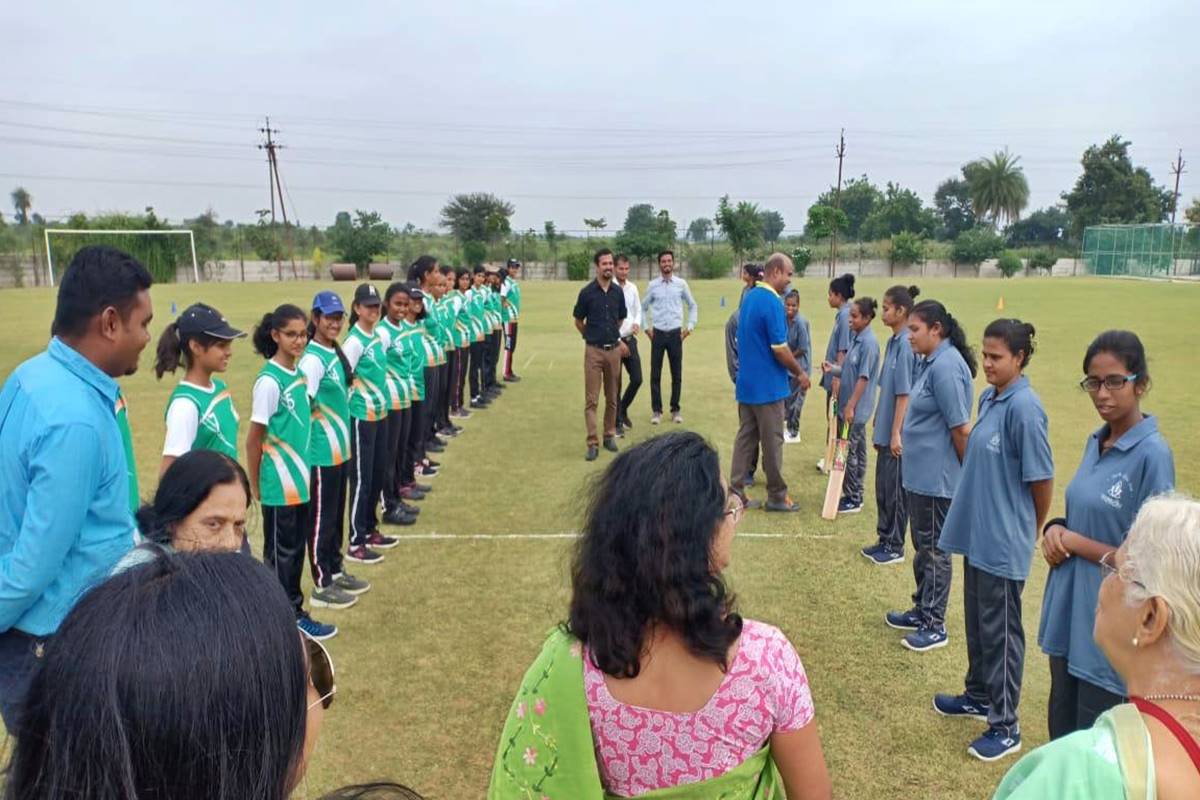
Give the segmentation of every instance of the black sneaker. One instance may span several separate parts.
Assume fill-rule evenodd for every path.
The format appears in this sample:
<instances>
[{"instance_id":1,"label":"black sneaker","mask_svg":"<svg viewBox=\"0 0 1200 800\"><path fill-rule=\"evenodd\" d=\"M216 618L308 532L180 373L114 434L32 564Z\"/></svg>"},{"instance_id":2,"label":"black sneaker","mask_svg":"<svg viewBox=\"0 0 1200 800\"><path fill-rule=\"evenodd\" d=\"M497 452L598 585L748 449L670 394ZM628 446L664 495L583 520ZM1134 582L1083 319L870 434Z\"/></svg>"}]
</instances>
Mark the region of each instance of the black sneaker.
<instances>
[{"instance_id":1,"label":"black sneaker","mask_svg":"<svg viewBox=\"0 0 1200 800\"><path fill-rule=\"evenodd\" d=\"M617 445L615 437L606 437L604 440L603 445L605 449L611 452L618 452L619 449Z\"/></svg>"},{"instance_id":2,"label":"black sneaker","mask_svg":"<svg viewBox=\"0 0 1200 800\"><path fill-rule=\"evenodd\" d=\"M345 556L345 560L367 565L378 564L384 560L384 556L364 545L358 546L351 546L348 550Z\"/></svg>"},{"instance_id":3,"label":"black sneaker","mask_svg":"<svg viewBox=\"0 0 1200 800\"><path fill-rule=\"evenodd\" d=\"M415 517L419 515L421 510L420 507L406 503L402 500L400 500L397 505L397 509L410 516L414 516Z\"/></svg>"},{"instance_id":4,"label":"black sneaker","mask_svg":"<svg viewBox=\"0 0 1200 800\"><path fill-rule=\"evenodd\" d=\"M429 452L440 453L445 451L445 443L431 442L426 444L425 449Z\"/></svg>"},{"instance_id":5,"label":"black sneaker","mask_svg":"<svg viewBox=\"0 0 1200 800\"><path fill-rule=\"evenodd\" d=\"M438 430L437 433L438 436L453 438L458 436L459 430L447 427L443 427Z\"/></svg>"},{"instance_id":6,"label":"black sneaker","mask_svg":"<svg viewBox=\"0 0 1200 800\"><path fill-rule=\"evenodd\" d=\"M415 524L416 520L415 515L408 514L402 509L398 507L385 513L382 518L383 522L390 525L406 526ZM373 546L379 547L382 546L372 542L368 542Z\"/></svg>"},{"instance_id":7,"label":"black sneaker","mask_svg":"<svg viewBox=\"0 0 1200 800\"><path fill-rule=\"evenodd\" d=\"M360 595L365 593L370 590L371 586L370 582L352 575L346 572L337 573L333 578L333 582L338 588L347 593L353 595Z\"/></svg>"},{"instance_id":8,"label":"black sneaker","mask_svg":"<svg viewBox=\"0 0 1200 800\"><path fill-rule=\"evenodd\" d=\"M470 402L470 408L480 410L488 408L490 404L490 402L482 398L474 399Z\"/></svg>"},{"instance_id":9,"label":"black sneaker","mask_svg":"<svg viewBox=\"0 0 1200 800\"><path fill-rule=\"evenodd\" d=\"M596 445L589 445L586 452L585 459L587 461L594 461L598 458L599 450Z\"/></svg>"}]
</instances>

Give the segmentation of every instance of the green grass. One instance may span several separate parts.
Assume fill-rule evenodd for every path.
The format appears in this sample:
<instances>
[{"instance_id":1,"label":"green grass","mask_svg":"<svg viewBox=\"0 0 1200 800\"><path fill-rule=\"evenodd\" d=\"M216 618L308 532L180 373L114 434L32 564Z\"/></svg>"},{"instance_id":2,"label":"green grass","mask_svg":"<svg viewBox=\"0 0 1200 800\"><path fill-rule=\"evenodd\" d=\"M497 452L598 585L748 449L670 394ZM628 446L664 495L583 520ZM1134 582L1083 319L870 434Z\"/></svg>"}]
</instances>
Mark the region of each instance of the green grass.
<instances>
[{"instance_id":1,"label":"green grass","mask_svg":"<svg viewBox=\"0 0 1200 800\"><path fill-rule=\"evenodd\" d=\"M462 538L406 541L377 568L359 568L376 586L353 610L322 614L343 629L330 648L338 665L339 688L309 774L309 796L343 783L383 777L398 779L437 799L482 797L502 720L519 679L547 630L565 614L567 539L474 540ZM955 585L949 613L950 647L920 656L902 649L881 615L908 602L912 568L877 569L862 559L857 550L873 539L874 508L870 498L863 514L831 524L817 517L826 481L814 471L824 432L820 392L804 411L802 444L785 447L785 475L804 512L793 517L748 513L741 531L793 533L789 539L738 539L729 576L744 615L777 624L792 638L808 669L836 795L851 798L898 797L976 798L988 796L1009 764L982 765L964 753L978 725L939 718L929 707L932 692L961 688L965 668L960 593ZM608 460L585 464L580 343L569 322L577 283L525 283L517 367L526 380L508 390L500 403L464 422L468 431L450 447L418 525L402 534L549 533L577 530L584 491ZM1145 402L1174 448L1179 486L1200 492L1200 441L1195 424L1199 286L1081 279L1008 282L968 280L925 281L922 295L944 300L976 343L1003 292L1007 315L1029 320L1038 327L1038 350L1028 371L1049 412L1058 479L1054 512L1061 513L1061 493L1077 465L1085 438L1098 422L1089 400L1076 386L1085 344L1104 327L1128 327L1140 332L1149 351L1155 386ZM701 305L699 330L686 344L683 410L687 426L710 437L727 465L737 419L723 356L723 325L738 295L737 283L694 281L692 287ZM282 301L307 303L318 283L279 285L168 285L155 287L156 335L176 307L203 298L247 330L262 312ZM0 292L0 376L44 346L54 300L47 289ZM137 374L126 381L144 495L154 487L169 380L154 381L150 347ZM1046 566L1037 559L1025 595L1029 652L1021 711L1027 751L1046 740L1047 663L1034 644ZM244 422L249 417L249 391L260 359L241 341L227 377ZM823 281L801 281L802 311L811 320L814 340L823 349L830 322ZM646 386L632 415L636 426L624 447L651 434ZM886 282L864 279L858 291L879 297Z\"/></svg>"}]
</instances>

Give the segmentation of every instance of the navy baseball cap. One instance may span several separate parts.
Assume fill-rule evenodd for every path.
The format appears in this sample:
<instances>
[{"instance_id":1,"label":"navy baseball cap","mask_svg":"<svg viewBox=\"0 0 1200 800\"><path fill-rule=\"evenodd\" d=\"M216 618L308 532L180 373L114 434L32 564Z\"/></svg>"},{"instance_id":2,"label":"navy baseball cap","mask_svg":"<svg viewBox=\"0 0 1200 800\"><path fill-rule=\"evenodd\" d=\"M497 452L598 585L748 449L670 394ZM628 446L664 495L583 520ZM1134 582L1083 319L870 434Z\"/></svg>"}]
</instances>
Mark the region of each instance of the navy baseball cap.
<instances>
[{"instance_id":1,"label":"navy baseball cap","mask_svg":"<svg viewBox=\"0 0 1200 800\"><path fill-rule=\"evenodd\" d=\"M373 284L367 283L363 283L356 288L353 301L355 304L368 306L375 305L382 305L382 300L377 289Z\"/></svg>"},{"instance_id":2,"label":"navy baseball cap","mask_svg":"<svg viewBox=\"0 0 1200 800\"><path fill-rule=\"evenodd\" d=\"M177 320L178 329L180 333L192 336L202 334L225 340L229 340L245 337L246 333L230 326L225 318L215 309L203 303L196 303L185 309Z\"/></svg>"},{"instance_id":3,"label":"navy baseball cap","mask_svg":"<svg viewBox=\"0 0 1200 800\"><path fill-rule=\"evenodd\" d=\"M311 310L318 311L323 315L327 315L340 313L345 314L345 309L343 303L338 294L330 290L325 290L317 293L314 297Z\"/></svg>"},{"instance_id":4,"label":"navy baseball cap","mask_svg":"<svg viewBox=\"0 0 1200 800\"><path fill-rule=\"evenodd\" d=\"M509 258L506 267L511 268L518 268L522 267L522 262L515 258Z\"/></svg>"},{"instance_id":5,"label":"navy baseball cap","mask_svg":"<svg viewBox=\"0 0 1200 800\"><path fill-rule=\"evenodd\" d=\"M415 283L410 283L406 285L405 290L410 298L416 300L422 300L426 297L426 293L421 290Z\"/></svg>"}]
</instances>

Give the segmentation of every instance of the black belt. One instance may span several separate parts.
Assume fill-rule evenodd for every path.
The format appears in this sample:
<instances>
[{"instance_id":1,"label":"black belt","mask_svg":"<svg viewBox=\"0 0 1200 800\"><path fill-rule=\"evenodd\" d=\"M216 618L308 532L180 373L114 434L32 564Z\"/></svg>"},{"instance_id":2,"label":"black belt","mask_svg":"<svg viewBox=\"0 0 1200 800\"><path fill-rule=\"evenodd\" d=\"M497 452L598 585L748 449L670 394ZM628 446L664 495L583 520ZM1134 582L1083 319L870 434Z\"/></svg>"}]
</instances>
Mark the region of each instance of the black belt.
<instances>
[{"instance_id":1,"label":"black belt","mask_svg":"<svg viewBox=\"0 0 1200 800\"><path fill-rule=\"evenodd\" d=\"M615 342L617 343L601 344L589 343L588 346L594 347L606 351L610 351L615 349L619 346L620 342Z\"/></svg>"}]
</instances>

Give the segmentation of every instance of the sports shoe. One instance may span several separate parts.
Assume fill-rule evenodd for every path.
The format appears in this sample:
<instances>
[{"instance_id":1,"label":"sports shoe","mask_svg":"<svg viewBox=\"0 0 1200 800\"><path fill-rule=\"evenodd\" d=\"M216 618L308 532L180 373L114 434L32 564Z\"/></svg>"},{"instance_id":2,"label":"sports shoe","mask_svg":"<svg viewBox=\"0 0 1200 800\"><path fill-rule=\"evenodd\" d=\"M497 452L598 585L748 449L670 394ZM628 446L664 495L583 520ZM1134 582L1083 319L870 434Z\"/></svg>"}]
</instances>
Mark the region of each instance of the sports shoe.
<instances>
[{"instance_id":1,"label":"sports shoe","mask_svg":"<svg viewBox=\"0 0 1200 800\"><path fill-rule=\"evenodd\" d=\"M616 438L624 438L625 434L625 430L622 424L619 421L615 429L615 434Z\"/></svg>"},{"instance_id":2,"label":"sports shoe","mask_svg":"<svg viewBox=\"0 0 1200 800\"><path fill-rule=\"evenodd\" d=\"M398 500L397 508L406 514L414 517L419 516L421 511L420 507L406 503L402 500Z\"/></svg>"},{"instance_id":3,"label":"sports shoe","mask_svg":"<svg viewBox=\"0 0 1200 800\"><path fill-rule=\"evenodd\" d=\"M677 412L672 415L672 422L676 424L683 424L683 417Z\"/></svg>"},{"instance_id":4,"label":"sports shoe","mask_svg":"<svg viewBox=\"0 0 1200 800\"><path fill-rule=\"evenodd\" d=\"M913 608L902 612L890 611L885 614L885 621L888 626L898 630L906 630L917 631L921 626L922 622L922 618L917 609Z\"/></svg>"},{"instance_id":5,"label":"sports shoe","mask_svg":"<svg viewBox=\"0 0 1200 800\"><path fill-rule=\"evenodd\" d=\"M333 583L329 586L314 589L310 596L310 606L336 609L344 609L352 607L358 601L357 597L342 590Z\"/></svg>"},{"instance_id":6,"label":"sports shoe","mask_svg":"<svg viewBox=\"0 0 1200 800\"><path fill-rule=\"evenodd\" d=\"M944 628L937 629L924 626L906 635L902 640L902 645L908 649L917 652L923 652L943 647L948 643L948 635Z\"/></svg>"},{"instance_id":7,"label":"sports shoe","mask_svg":"<svg viewBox=\"0 0 1200 800\"><path fill-rule=\"evenodd\" d=\"M370 590L371 586L370 582L356 577L346 572L342 572L334 576L333 583L344 592L353 595L360 595L365 593Z\"/></svg>"},{"instance_id":8,"label":"sports shoe","mask_svg":"<svg viewBox=\"0 0 1200 800\"><path fill-rule=\"evenodd\" d=\"M969 754L985 762L991 762L1021 751L1021 738L1019 733L1009 734L995 727L990 727L987 731L974 741L967 749Z\"/></svg>"},{"instance_id":9,"label":"sports shoe","mask_svg":"<svg viewBox=\"0 0 1200 800\"><path fill-rule=\"evenodd\" d=\"M461 407L456 409L451 412L451 416L462 419L469 419L472 415L465 407Z\"/></svg>"},{"instance_id":10,"label":"sports shoe","mask_svg":"<svg viewBox=\"0 0 1200 800\"><path fill-rule=\"evenodd\" d=\"M433 441L426 443L425 447L426 451L430 452L439 453L444 452L446 448L444 443L432 442Z\"/></svg>"},{"instance_id":11,"label":"sports shoe","mask_svg":"<svg viewBox=\"0 0 1200 800\"><path fill-rule=\"evenodd\" d=\"M989 708L987 704L973 701L965 694L954 695L939 693L934 695L932 703L935 711L941 715L951 717L961 717L977 719L986 721Z\"/></svg>"},{"instance_id":12,"label":"sports shoe","mask_svg":"<svg viewBox=\"0 0 1200 800\"><path fill-rule=\"evenodd\" d=\"M431 479L437 476L438 472L438 468L422 464L416 467L414 471L415 477L420 478Z\"/></svg>"},{"instance_id":13,"label":"sports shoe","mask_svg":"<svg viewBox=\"0 0 1200 800\"><path fill-rule=\"evenodd\" d=\"M400 496L406 500L419 501L425 499L426 493L416 488L416 484L408 484L400 488Z\"/></svg>"},{"instance_id":14,"label":"sports shoe","mask_svg":"<svg viewBox=\"0 0 1200 800\"><path fill-rule=\"evenodd\" d=\"M650 422L653 425L659 425L661 422L661 413L656 413L652 415Z\"/></svg>"},{"instance_id":15,"label":"sports shoe","mask_svg":"<svg viewBox=\"0 0 1200 800\"><path fill-rule=\"evenodd\" d=\"M863 504L860 502L856 504L848 498L843 498L839 501L838 510L838 514L854 514L862 512Z\"/></svg>"},{"instance_id":16,"label":"sports shoe","mask_svg":"<svg viewBox=\"0 0 1200 800\"><path fill-rule=\"evenodd\" d=\"M367 544L370 548L383 549L390 549L398 545L400 541L397 537L386 536L378 531L373 531L368 535Z\"/></svg>"},{"instance_id":17,"label":"sports shoe","mask_svg":"<svg viewBox=\"0 0 1200 800\"><path fill-rule=\"evenodd\" d=\"M428 467L431 467L436 469L441 467L440 462L435 461L425 456L420 463Z\"/></svg>"},{"instance_id":18,"label":"sports shoe","mask_svg":"<svg viewBox=\"0 0 1200 800\"><path fill-rule=\"evenodd\" d=\"M459 434L459 429L447 428L442 428L437 431L438 435L453 438L457 437Z\"/></svg>"},{"instance_id":19,"label":"sports shoe","mask_svg":"<svg viewBox=\"0 0 1200 800\"><path fill-rule=\"evenodd\" d=\"M797 444L801 442L801 438L798 430L794 430L789 428L785 431L784 438L785 444Z\"/></svg>"},{"instance_id":20,"label":"sports shoe","mask_svg":"<svg viewBox=\"0 0 1200 800\"><path fill-rule=\"evenodd\" d=\"M321 623L313 619L305 612L301 612L297 619L297 627L303 634L314 640L320 641L330 639L337 635L338 630L336 626L328 624Z\"/></svg>"},{"instance_id":21,"label":"sports shoe","mask_svg":"<svg viewBox=\"0 0 1200 800\"><path fill-rule=\"evenodd\" d=\"M448 426L450 430L454 431L457 434L463 432L464 428L460 426L456 425L451 421Z\"/></svg>"},{"instance_id":22,"label":"sports shoe","mask_svg":"<svg viewBox=\"0 0 1200 800\"><path fill-rule=\"evenodd\" d=\"M599 453L599 448L595 445L588 445L585 456L585 460L590 462L597 460Z\"/></svg>"},{"instance_id":23,"label":"sports shoe","mask_svg":"<svg viewBox=\"0 0 1200 800\"><path fill-rule=\"evenodd\" d=\"M416 517L397 507L397 508L389 510L383 514L382 519L383 522L390 525L404 526L413 525L416 521Z\"/></svg>"},{"instance_id":24,"label":"sports shoe","mask_svg":"<svg viewBox=\"0 0 1200 800\"><path fill-rule=\"evenodd\" d=\"M905 559L902 553L897 553L889 550L881 545L879 545L877 550L866 557L877 565L883 565L900 564L904 563ZM865 549L864 547L864 555L866 555Z\"/></svg>"},{"instance_id":25,"label":"sports shoe","mask_svg":"<svg viewBox=\"0 0 1200 800\"><path fill-rule=\"evenodd\" d=\"M521 378L515 374L511 374L503 377L503 380L511 383L520 382Z\"/></svg>"},{"instance_id":26,"label":"sports shoe","mask_svg":"<svg viewBox=\"0 0 1200 800\"><path fill-rule=\"evenodd\" d=\"M634 427L627 413L622 416L621 421L622 425L627 429L631 429Z\"/></svg>"},{"instance_id":27,"label":"sports shoe","mask_svg":"<svg viewBox=\"0 0 1200 800\"><path fill-rule=\"evenodd\" d=\"M823 457L816 462L816 470L823 473L825 472L825 461Z\"/></svg>"},{"instance_id":28,"label":"sports shoe","mask_svg":"<svg viewBox=\"0 0 1200 800\"><path fill-rule=\"evenodd\" d=\"M615 437L606 437L603 442L603 445L605 449L611 452L618 452L619 449L617 445Z\"/></svg>"},{"instance_id":29,"label":"sports shoe","mask_svg":"<svg viewBox=\"0 0 1200 800\"><path fill-rule=\"evenodd\" d=\"M470 400L470 408L475 409L487 409L491 403L481 397Z\"/></svg>"},{"instance_id":30,"label":"sports shoe","mask_svg":"<svg viewBox=\"0 0 1200 800\"><path fill-rule=\"evenodd\" d=\"M368 565L377 564L384 560L384 556L364 545L350 547L345 556L345 560Z\"/></svg>"},{"instance_id":31,"label":"sports shoe","mask_svg":"<svg viewBox=\"0 0 1200 800\"><path fill-rule=\"evenodd\" d=\"M423 484L415 481L409 485L421 493L428 494L433 491L433 486L428 484Z\"/></svg>"}]
</instances>

